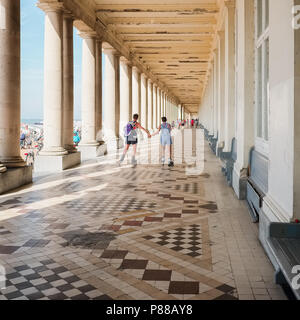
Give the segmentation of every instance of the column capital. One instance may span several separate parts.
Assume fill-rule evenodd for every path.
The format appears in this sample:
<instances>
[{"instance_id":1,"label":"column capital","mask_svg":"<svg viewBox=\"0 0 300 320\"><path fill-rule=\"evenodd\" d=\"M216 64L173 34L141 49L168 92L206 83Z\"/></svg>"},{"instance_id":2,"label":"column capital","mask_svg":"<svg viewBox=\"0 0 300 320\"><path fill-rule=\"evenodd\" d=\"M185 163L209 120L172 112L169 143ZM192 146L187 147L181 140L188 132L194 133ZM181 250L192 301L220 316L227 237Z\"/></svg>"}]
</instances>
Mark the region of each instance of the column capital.
<instances>
[{"instance_id":1,"label":"column capital","mask_svg":"<svg viewBox=\"0 0 300 320\"><path fill-rule=\"evenodd\" d=\"M236 0L226 0L224 3L225 7L230 8L235 8L236 6Z\"/></svg>"},{"instance_id":2,"label":"column capital","mask_svg":"<svg viewBox=\"0 0 300 320\"><path fill-rule=\"evenodd\" d=\"M80 30L79 35L80 37L84 39L95 39L95 41L97 37L97 33L94 31L87 31L81 32Z\"/></svg>"},{"instance_id":3,"label":"column capital","mask_svg":"<svg viewBox=\"0 0 300 320\"><path fill-rule=\"evenodd\" d=\"M134 65L132 67L133 71L138 72L136 73L140 73L140 71L138 67Z\"/></svg>"},{"instance_id":4,"label":"column capital","mask_svg":"<svg viewBox=\"0 0 300 320\"><path fill-rule=\"evenodd\" d=\"M51 2L43 3L39 2L38 4L37 2L37 7L41 9L43 11L47 13L48 12L63 12L64 8L63 3L55 3Z\"/></svg>"},{"instance_id":5,"label":"column capital","mask_svg":"<svg viewBox=\"0 0 300 320\"><path fill-rule=\"evenodd\" d=\"M103 37L98 35L97 33L97 35L96 41L97 43L101 43L102 46L103 41Z\"/></svg>"},{"instance_id":6,"label":"column capital","mask_svg":"<svg viewBox=\"0 0 300 320\"><path fill-rule=\"evenodd\" d=\"M63 18L66 19L71 20L75 20L75 16L72 14L73 13L65 9L63 11Z\"/></svg>"},{"instance_id":7,"label":"column capital","mask_svg":"<svg viewBox=\"0 0 300 320\"><path fill-rule=\"evenodd\" d=\"M131 64L131 63L128 59L123 56L120 56L120 62L122 63L130 66Z\"/></svg>"},{"instance_id":8,"label":"column capital","mask_svg":"<svg viewBox=\"0 0 300 320\"><path fill-rule=\"evenodd\" d=\"M119 52L115 49L105 42L103 42L102 45L102 49L103 53L108 54L110 54L116 56L120 56Z\"/></svg>"}]
</instances>

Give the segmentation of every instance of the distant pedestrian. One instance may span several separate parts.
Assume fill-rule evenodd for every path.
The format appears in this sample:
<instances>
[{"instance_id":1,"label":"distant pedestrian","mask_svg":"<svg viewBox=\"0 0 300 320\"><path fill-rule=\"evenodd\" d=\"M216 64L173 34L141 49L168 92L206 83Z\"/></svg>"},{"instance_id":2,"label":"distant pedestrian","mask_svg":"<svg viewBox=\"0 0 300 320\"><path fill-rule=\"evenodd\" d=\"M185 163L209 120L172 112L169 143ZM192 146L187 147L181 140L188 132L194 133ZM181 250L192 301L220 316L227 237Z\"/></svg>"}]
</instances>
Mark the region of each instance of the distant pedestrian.
<instances>
[{"instance_id":1,"label":"distant pedestrian","mask_svg":"<svg viewBox=\"0 0 300 320\"><path fill-rule=\"evenodd\" d=\"M80 142L80 137L77 132L74 132L73 137L73 142L75 146L79 146L78 145Z\"/></svg>"}]
</instances>

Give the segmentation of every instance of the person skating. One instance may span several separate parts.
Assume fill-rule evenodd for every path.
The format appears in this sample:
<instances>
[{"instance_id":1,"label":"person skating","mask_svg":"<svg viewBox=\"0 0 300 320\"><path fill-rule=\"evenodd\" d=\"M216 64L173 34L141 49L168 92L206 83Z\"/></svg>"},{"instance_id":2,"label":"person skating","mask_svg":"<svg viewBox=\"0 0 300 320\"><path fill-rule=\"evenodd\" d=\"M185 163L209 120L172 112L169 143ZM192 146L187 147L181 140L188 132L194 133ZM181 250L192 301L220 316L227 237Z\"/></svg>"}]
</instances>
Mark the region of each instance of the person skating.
<instances>
[{"instance_id":1,"label":"person skating","mask_svg":"<svg viewBox=\"0 0 300 320\"><path fill-rule=\"evenodd\" d=\"M152 135L153 136L154 136L160 133L160 143L162 151L162 157L161 162L164 166L165 160L165 156L166 146L169 150L169 155L168 166L173 168L174 164L174 163L172 159L172 140L171 133L172 129L171 124L167 123L167 119L166 117L162 117L162 122L158 129L159 130Z\"/></svg>"},{"instance_id":2,"label":"person skating","mask_svg":"<svg viewBox=\"0 0 300 320\"><path fill-rule=\"evenodd\" d=\"M138 114L134 114L133 116L133 120L129 122L128 123L125 127L124 129L125 145L123 153L118 163L120 166L124 160L131 144L133 147L132 166L136 166L137 162L135 158L136 156L137 147L138 141L137 129L140 129L146 132L148 136L148 138L151 138L150 132L146 129L142 127L140 123L138 121L139 116Z\"/></svg>"}]
</instances>

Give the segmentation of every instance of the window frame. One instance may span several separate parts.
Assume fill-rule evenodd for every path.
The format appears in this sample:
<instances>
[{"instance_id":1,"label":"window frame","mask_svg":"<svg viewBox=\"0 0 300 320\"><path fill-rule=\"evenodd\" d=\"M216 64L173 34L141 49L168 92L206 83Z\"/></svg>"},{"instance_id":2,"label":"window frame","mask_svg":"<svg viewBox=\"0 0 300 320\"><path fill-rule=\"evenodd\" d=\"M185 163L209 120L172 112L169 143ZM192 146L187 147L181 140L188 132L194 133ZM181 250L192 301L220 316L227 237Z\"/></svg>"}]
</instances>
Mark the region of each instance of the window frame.
<instances>
[{"instance_id":1,"label":"window frame","mask_svg":"<svg viewBox=\"0 0 300 320\"><path fill-rule=\"evenodd\" d=\"M267 68L268 72L268 79L266 80L267 75L266 70L266 59L269 55L269 39L270 32L269 21L269 12L266 16L267 0L255 0L255 148L261 153L268 157L269 153L269 123L270 107L269 84L269 68ZM261 24L261 34L258 36L258 1L262 1ZM261 63L261 74L258 74L258 68L260 61ZM261 62L259 59L259 51L261 48ZM258 104L258 98L260 94L260 100L260 107ZM261 120L259 121L259 110L261 114ZM270 2L268 6L269 9Z\"/></svg>"}]
</instances>

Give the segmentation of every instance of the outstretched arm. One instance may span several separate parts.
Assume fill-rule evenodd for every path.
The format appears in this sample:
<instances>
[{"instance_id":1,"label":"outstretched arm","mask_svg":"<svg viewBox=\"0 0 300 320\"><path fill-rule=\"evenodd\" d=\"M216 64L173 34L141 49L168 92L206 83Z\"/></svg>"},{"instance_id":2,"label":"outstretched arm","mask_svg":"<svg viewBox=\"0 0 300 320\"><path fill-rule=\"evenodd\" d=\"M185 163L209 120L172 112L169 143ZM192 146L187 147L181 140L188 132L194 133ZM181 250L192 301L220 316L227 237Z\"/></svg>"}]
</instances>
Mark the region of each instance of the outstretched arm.
<instances>
[{"instance_id":1,"label":"outstretched arm","mask_svg":"<svg viewBox=\"0 0 300 320\"><path fill-rule=\"evenodd\" d=\"M161 127L160 125L158 129L153 135L152 133L152 137L157 135L157 133L158 135L161 129Z\"/></svg>"},{"instance_id":2,"label":"outstretched arm","mask_svg":"<svg viewBox=\"0 0 300 320\"><path fill-rule=\"evenodd\" d=\"M146 129L141 126L140 123L136 123L136 127L137 127L146 132L148 136L149 139L151 136L150 132Z\"/></svg>"}]
</instances>

